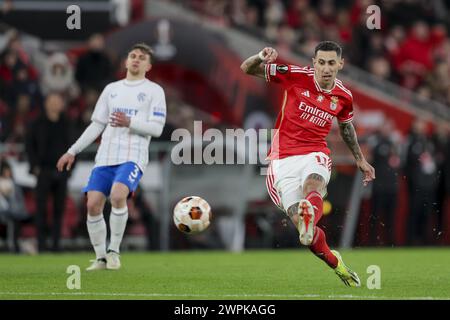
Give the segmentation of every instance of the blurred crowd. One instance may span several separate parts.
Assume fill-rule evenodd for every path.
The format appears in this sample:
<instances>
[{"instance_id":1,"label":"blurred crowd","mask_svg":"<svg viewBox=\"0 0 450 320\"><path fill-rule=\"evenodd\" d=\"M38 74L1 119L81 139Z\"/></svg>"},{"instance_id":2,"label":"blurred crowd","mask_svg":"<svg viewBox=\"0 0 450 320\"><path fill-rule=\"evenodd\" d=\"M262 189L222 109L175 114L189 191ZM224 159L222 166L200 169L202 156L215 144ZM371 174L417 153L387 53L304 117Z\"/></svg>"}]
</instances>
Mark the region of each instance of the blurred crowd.
<instances>
[{"instance_id":1,"label":"blurred crowd","mask_svg":"<svg viewBox=\"0 0 450 320\"><path fill-rule=\"evenodd\" d=\"M448 160L450 156L450 132L448 126L445 122L440 122L431 130L426 121L416 117L407 136L399 135L394 121L387 119L375 130L368 136L366 141L369 148L368 157L376 171L376 178L373 183L370 198L370 211L368 228L367 243L382 245L393 245L399 242L410 245L441 244L445 242L446 220L449 215L450 207L450 164ZM399 235L400 225L404 225L406 238L400 239ZM398 217L403 206L407 215L404 221ZM400 203L404 193L407 197L406 203Z\"/></svg>"},{"instance_id":2,"label":"blurred crowd","mask_svg":"<svg viewBox=\"0 0 450 320\"><path fill-rule=\"evenodd\" d=\"M448 33L450 25L450 1L446 0L427 1L423 0L314 0L194 0L184 1L174 0L192 8L220 24L241 29L266 39L274 44L281 53L292 51L300 52L309 57L313 55L316 44L323 40L333 40L343 45L346 61L368 71L377 78L395 82L404 87L416 91L421 97L430 98L450 106L450 38ZM369 15L365 9L372 4L379 5L381 12L381 30L369 30L366 24Z\"/></svg>"},{"instance_id":3,"label":"blurred crowd","mask_svg":"<svg viewBox=\"0 0 450 320\"><path fill-rule=\"evenodd\" d=\"M80 214L85 206L73 202L68 191L68 181L70 173L56 171L56 161L82 133L91 121L91 116L99 96L106 83L125 78L124 58L106 48L103 34L93 34L82 46L65 51L57 47L47 47L36 45L35 41L21 34L15 29L9 28L0 34L0 148L0 227L8 225L10 245L16 251L20 251L18 237L22 234L21 227L33 224L36 232L27 233L36 235L37 243L28 246L27 252L57 251L61 250L61 238L63 234L71 236L84 232L84 220ZM211 122L212 117L188 104L181 99L176 89L162 83L157 79L152 79L164 86L168 112L165 128L161 136L153 141L170 141L172 131L177 128L185 128L192 131L194 120L202 120L207 123ZM133 213L130 220L138 222L142 219L145 232L148 236L147 249L155 249L157 234L152 208L140 193L132 202ZM29 166L29 173L36 178L36 186L31 190L18 185L11 169L10 160L27 162ZM81 153L77 158L93 161L94 153ZM71 230L66 230L69 223Z\"/></svg>"},{"instance_id":4,"label":"blurred crowd","mask_svg":"<svg viewBox=\"0 0 450 320\"><path fill-rule=\"evenodd\" d=\"M25 143L26 129L39 115L44 108L44 101L46 96L51 93L59 94L64 102L67 116L74 124L73 129L79 126L79 130L83 130L90 120L89 114L98 97L100 88L113 78L113 66L110 56L105 53L103 36L95 34L89 41L87 49L75 56L58 50L51 50L47 52L26 46L27 42L22 40L20 35L15 29L10 29L3 34L2 39L3 46L0 56L0 120L0 141L8 143ZM92 73L94 64L97 65Z\"/></svg>"},{"instance_id":5,"label":"blurred crowd","mask_svg":"<svg viewBox=\"0 0 450 320\"><path fill-rule=\"evenodd\" d=\"M84 46L64 52L58 48L46 50L33 48L29 48L27 40L24 41L16 30L11 29L0 35L0 142L8 144L22 144L26 142L26 129L45 109L45 99L49 94L58 94L64 102L64 112L69 122L71 140L77 138L89 124L94 107L101 92L107 83L120 79L125 76L124 61L125 57L119 57L105 48L105 41L103 35L97 34L92 35ZM206 115L180 100L176 89L167 88L166 92L168 108L167 128L159 140L170 140L171 129L179 127L190 127L197 116L203 119ZM169 112L176 107L178 112Z\"/></svg>"}]
</instances>

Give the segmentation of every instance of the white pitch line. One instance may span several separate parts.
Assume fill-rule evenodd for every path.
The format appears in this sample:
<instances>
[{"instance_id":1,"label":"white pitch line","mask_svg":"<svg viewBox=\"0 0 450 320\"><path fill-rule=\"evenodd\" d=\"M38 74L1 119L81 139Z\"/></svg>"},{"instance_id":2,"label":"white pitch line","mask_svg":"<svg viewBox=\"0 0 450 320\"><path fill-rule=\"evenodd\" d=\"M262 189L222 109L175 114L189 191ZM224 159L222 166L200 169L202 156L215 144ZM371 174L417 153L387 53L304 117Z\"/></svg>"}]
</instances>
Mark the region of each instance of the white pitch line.
<instances>
[{"instance_id":1,"label":"white pitch line","mask_svg":"<svg viewBox=\"0 0 450 320\"><path fill-rule=\"evenodd\" d=\"M216 294L181 294L159 293L110 293L88 292L0 292L0 296L4 295L9 296L15 295L22 296L43 296L47 295L54 296L103 296L118 297L122 296L127 297L181 297L208 298L219 297L224 298L244 298L249 297L272 298L313 298L336 299L376 299L399 300L450 300L450 298L432 297L395 297L373 296L343 295L333 295L305 294L304 295L298 294Z\"/></svg>"}]
</instances>

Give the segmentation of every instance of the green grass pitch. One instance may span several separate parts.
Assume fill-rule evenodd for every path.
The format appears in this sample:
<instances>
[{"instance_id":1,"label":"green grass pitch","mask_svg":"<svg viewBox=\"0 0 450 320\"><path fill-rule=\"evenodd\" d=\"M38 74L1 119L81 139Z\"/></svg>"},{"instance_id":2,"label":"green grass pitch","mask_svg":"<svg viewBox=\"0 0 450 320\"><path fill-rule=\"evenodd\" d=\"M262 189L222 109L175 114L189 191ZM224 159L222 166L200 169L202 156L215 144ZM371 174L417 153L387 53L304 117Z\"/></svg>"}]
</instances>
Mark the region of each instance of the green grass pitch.
<instances>
[{"instance_id":1,"label":"green grass pitch","mask_svg":"<svg viewBox=\"0 0 450 320\"><path fill-rule=\"evenodd\" d=\"M54 255L25 256L0 254L0 299L145 299L184 300L191 299L202 300L207 299L222 300L245 299L394 299L450 299L450 248L406 248L401 249L358 249L340 251L346 264L360 275L362 288L347 288L323 262L304 249L295 250L247 251L240 253L233 253L218 251L205 251L157 253L122 252L122 269L118 271L105 271L89 272L84 271L93 255L89 253L70 253ZM66 285L69 275L66 271L69 265L78 265L81 269L81 289L69 290ZM366 269L371 265L378 265L381 271L381 289L368 289L366 284L369 276Z\"/></svg>"}]
</instances>

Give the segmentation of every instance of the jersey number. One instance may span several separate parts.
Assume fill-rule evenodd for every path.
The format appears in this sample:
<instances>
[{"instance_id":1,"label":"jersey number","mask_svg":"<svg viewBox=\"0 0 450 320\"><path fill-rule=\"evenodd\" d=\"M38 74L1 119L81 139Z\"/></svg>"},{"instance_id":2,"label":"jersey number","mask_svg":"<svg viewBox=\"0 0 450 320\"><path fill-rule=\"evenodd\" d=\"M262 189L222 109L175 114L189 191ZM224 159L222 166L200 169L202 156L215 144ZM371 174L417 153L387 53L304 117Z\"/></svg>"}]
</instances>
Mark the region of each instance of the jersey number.
<instances>
[{"instance_id":1,"label":"jersey number","mask_svg":"<svg viewBox=\"0 0 450 320\"><path fill-rule=\"evenodd\" d=\"M316 155L316 159L318 164L325 167L326 168L330 171L331 171L331 165L332 167L331 159L327 157Z\"/></svg>"},{"instance_id":2,"label":"jersey number","mask_svg":"<svg viewBox=\"0 0 450 320\"><path fill-rule=\"evenodd\" d=\"M134 171L129 174L128 180L132 183L134 183L138 175L139 167L136 165L135 164Z\"/></svg>"}]
</instances>

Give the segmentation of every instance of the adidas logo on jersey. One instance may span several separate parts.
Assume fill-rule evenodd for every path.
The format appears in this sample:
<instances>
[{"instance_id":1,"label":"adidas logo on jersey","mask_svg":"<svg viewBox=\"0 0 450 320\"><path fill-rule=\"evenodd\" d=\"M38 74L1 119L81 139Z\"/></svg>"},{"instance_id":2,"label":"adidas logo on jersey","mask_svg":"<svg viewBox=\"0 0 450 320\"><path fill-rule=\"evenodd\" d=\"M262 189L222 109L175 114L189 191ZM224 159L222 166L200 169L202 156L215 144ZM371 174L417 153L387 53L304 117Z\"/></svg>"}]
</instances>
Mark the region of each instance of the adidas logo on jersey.
<instances>
[{"instance_id":1,"label":"adidas logo on jersey","mask_svg":"<svg viewBox=\"0 0 450 320\"><path fill-rule=\"evenodd\" d=\"M305 91L301 94L304 96L308 97L309 99L310 95L310 94L308 90L306 91Z\"/></svg>"}]
</instances>

